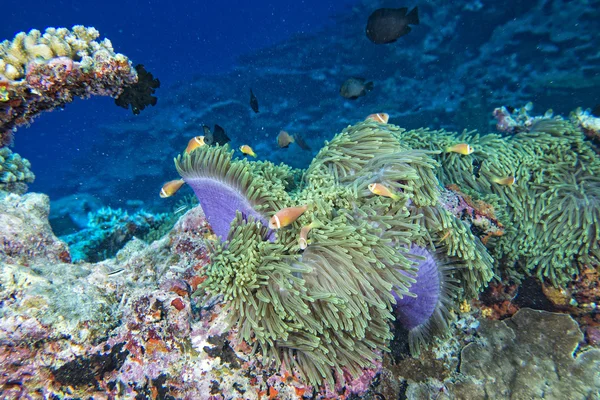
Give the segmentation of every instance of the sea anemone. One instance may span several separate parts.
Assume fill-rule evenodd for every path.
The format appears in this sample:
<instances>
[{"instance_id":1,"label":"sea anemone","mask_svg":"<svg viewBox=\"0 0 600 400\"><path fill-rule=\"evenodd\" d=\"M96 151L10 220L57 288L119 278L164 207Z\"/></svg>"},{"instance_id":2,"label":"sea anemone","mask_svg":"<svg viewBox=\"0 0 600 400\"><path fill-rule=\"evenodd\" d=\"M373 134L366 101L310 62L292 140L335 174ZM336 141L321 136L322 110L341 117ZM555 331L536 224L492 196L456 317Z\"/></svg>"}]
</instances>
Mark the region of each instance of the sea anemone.
<instances>
[{"instance_id":1,"label":"sea anemone","mask_svg":"<svg viewBox=\"0 0 600 400\"><path fill-rule=\"evenodd\" d=\"M465 286L478 290L490 275L484 246L466 244L475 237L463 225L438 205L439 190L432 152L403 148L393 134L402 130L393 126L364 122L344 130L321 150L302 178L302 186L296 186L290 169L263 163L232 159L233 154L228 147L203 146L174 160L179 173L194 190L215 233L227 240L216 244L210 263L203 271L207 278L198 289L211 295L222 295L242 340L255 344L255 351L262 351L264 363L273 362L299 372L311 384L318 387L325 381L331 385L349 375L355 377L378 362L393 336L389 326L395 318L393 304L400 301L397 309L412 317L406 319L414 351L431 335L444 330L451 301L459 289L454 276L456 265L462 263L476 274L455 274L470 281ZM268 229L268 219L284 207L308 205L303 213L287 227L273 231ZM422 263L413 260L430 253L415 244L434 247L444 227L455 229L457 237L447 246L440 246ZM398 193L393 199L372 194L367 186L376 181L385 184ZM309 243L301 249L298 241L302 226L312 226ZM426 296L431 284L434 288L435 296Z\"/></svg>"}]
</instances>

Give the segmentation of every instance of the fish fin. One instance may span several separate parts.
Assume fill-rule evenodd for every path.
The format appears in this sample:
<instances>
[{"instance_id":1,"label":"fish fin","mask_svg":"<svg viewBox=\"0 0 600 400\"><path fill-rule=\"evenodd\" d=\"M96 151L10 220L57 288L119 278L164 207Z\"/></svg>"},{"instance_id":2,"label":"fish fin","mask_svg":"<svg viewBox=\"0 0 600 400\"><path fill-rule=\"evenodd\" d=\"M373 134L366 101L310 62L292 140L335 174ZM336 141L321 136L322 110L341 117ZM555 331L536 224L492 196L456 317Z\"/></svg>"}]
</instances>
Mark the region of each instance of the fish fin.
<instances>
[{"instance_id":1,"label":"fish fin","mask_svg":"<svg viewBox=\"0 0 600 400\"><path fill-rule=\"evenodd\" d=\"M407 14L407 23L413 25L419 25L418 7L415 7L411 12Z\"/></svg>"},{"instance_id":2,"label":"fish fin","mask_svg":"<svg viewBox=\"0 0 600 400\"><path fill-rule=\"evenodd\" d=\"M373 83L372 81L365 83L365 90L367 91L371 91L373 88Z\"/></svg>"}]
</instances>

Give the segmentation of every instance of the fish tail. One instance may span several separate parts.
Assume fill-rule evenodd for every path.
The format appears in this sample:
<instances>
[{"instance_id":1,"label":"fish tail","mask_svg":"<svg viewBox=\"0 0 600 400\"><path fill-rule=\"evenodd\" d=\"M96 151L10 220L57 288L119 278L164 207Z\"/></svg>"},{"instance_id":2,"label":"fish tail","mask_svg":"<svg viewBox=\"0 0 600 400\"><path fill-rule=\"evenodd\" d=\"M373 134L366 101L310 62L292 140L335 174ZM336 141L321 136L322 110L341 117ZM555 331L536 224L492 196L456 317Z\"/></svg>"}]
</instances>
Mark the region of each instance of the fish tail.
<instances>
[{"instance_id":1,"label":"fish tail","mask_svg":"<svg viewBox=\"0 0 600 400\"><path fill-rule=\"evenodd\" d=\"M365 83L365 89L366 91L370 91L372 90L374 85L372 81Z\"/></svg>"},{"instance_id":2,"label":"fish tail","mask_svg":"<svg viewBox=\"0 0 600 400\"><path fill-rule=\"evenodd\" d=\"M415 7L411 12L407 14L406 19L407 17L407 23L411 25L418 25L420 21L419 20L418 11L418 7Z\"/></svg>"}]
</instances>

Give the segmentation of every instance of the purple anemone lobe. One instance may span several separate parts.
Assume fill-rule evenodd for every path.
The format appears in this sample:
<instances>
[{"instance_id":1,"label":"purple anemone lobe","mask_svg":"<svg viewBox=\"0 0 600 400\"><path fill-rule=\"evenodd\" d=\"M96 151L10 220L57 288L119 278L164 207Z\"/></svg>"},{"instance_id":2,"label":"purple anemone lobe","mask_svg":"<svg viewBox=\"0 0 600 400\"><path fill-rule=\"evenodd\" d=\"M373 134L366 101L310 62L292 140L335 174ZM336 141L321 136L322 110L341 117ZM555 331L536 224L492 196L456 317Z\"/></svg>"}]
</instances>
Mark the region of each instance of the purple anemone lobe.
<instances>
[{"instance_id":1,"label":"purple anemone lobe","mask_svg":"<svg viewBox=\"0 0 600 400\"><path fill-rule=\"evenodd\" d=\"M401 298L394 292L397 303L394 308L397 319L409 332L409 344L411 353L415 356L419 354L421 345L429 342L433 335L446 333L450 316L449 309L456 295L458 289L455 285L456 281L452 274L457 265L446 259L441 250L432 253L425 248L412 244L408 254L420 257L416 260L417 266L416 276L410 275L417 280L408 290L416 297L405 296Z\"/></svg>"},{"instance_id":2,"label":"purple anemone lobe","mask_svg":"<svg viewBox=\"0 0 600 400\"><path fill-rule=\"evenodd\" d=\"M397 302L396 307L396 312L397 318L406 329L410 330L424 324L433 315L439 300L441 292L440 275L436 262L431 253L424 248L412 244L409 253L416 256L424 257L424 260L418 260L418 269L415 276L416 281L409 289L416 297L405 296L401 298L394 292L395 297Z\"/></svg>"},{"instance_id":3,"label":"purple anemone lobe","mask_svg":"<svg viewBox=\"0 0 600 400\"><path fill-rule=\"evenodd\" d=\"M247 217L251 216L260 221L266 226L268 225L267 219L253 208L251 204L244 195L233 187L225 183L214 178L202 177L184 177L185 182L192 188L215 234L223 240L227 238L231 222L234 220L237 210Z\"/></svg>"}]
</instances>

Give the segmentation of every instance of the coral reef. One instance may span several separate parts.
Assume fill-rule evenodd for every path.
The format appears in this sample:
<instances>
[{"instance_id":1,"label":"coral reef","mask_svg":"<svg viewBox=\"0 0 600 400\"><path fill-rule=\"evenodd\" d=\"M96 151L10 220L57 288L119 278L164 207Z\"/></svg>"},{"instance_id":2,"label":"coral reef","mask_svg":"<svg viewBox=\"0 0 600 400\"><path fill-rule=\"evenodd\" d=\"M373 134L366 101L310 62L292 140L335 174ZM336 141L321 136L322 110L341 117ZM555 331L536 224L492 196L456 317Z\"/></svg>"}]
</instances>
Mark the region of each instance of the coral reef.
<instances>
[{"instance_id":1,"label":"coral reef","mask_svg":"<svg viewBox=\"0 0 600 400\"><path fill-rule=\"evenodd\" d=\"M584 111L580 107L570 114L570 119L575 125L579 126L586 136L589 138L598 146L600 141L600 117L592 115L592 111L588 109Z\"/></svg>"},{"instance_id":2,"label":"coral reef","mask_svg":"<svg viewBox=\"0 0 600 400\"><path fill-rule=\"evenodd\" d=\"M385 393L385 398L434 399L478 399L482 398L499 399L511 398L526 399L540 398L555 399L571 398L576 399L596 398L600 392L600 377L598 370L600 359L600 349L581 345L583 334L571 316L523 308L510 318L502 321L481 319L476 321L470 313L464 313L455 317L451 324L453 335L450 340L436 342L430 351L424 352L419 359L409 358L385 359L380 376L371 383L370 393L374 396Z\"/></svg>"},{"instance_id":3,"label":"coral reef","mask_svg":"<svg viewBox=\"0 0 600 400\"><path fill-rule=\"evenodd\" d=\"M388 324L394 318L390 311L397 298L419 295L435 286L439 296L422 297L419 302L400 302L397 306L405 317L414 352L435 333L445 333L448 309L460 287L465 295L474 295L492 276L491 259L479 240L457 219L442 208L432 153L403 147L398 139L402 130L393 126L369 121L346 128L322 149L304 175L302 187L286 192L291 177L290 171L271 164L234 160L228 147L201 147L176 159L176 166L183 179L193 188L216 234L226 241L216 244L210 263L202 272L201 293L223 296L240 338L262 352L264 364L283 364L290 373L297 369L305 380L318 387L324 379L330 385L357 376L365 369L373 368L392 337ZM272 231L269 217L294 204L305 205L302 215L288 228ZM412 244L432 247L437 259L429 268L415 269L420 253L412 255L407 251ZM374 182L384 184L396 193L397 200L373 195L367 187ZM299 253L298 238L300 227L312 226L304 251ZM454 232L444 246L435 246L448 228ZM410 291L416 277L415 292Z\"/></svg>"},{"instance_id":4,"label":"coral reef","mask_svg":"<svg viewBox=\"0 0 600 400\"><path fill-rule=\"evenodd\" d=\"M35 177L30 168L31 168L30 162L26 159L21 158L19 154L13 153L8 147L0 147L0 191L10 192L20 194L27 192L27 183L31 183L34 181Z\"/></svg>"},{"instance_id":5,"label":"coral reef","mask_svg":"<svg viewBox=\"0 0 600 400\"><path fill-rule=\"evenodd\" d=\"M19 126L28 123L41 112L61 107L78 97L84 98L93 95L118 96L124 88L137 82L137 75L126 56L114 52L111 42L107 39L97 43L99 33L95 28L77 25L70 30L63 28L47 28L43 34L38 30L18 33L12 41L6 40L0 44L0 85L2 96L0 100L0 145L11 143L13 130Z\"/></svg>"},{"instance_id":6,"label":"coral reef","mask_svg":"<svg viewBox=\"0 0 600 400\"><path fill-rule=\"evenodd\" d=\"M112 257L133 237L143 238L153 230L161 226L169 217L165 214L152 214L142 210L131 215L120 209L102 208L94 212L89 212L87 228L72 234L60 237L69 245L73 262L85 261L90 262L97 262Z\"/></svg>"},{"instance_id":7,"label":"coral reef","mask_svg":"<svg viewBox=\"0 0 600 400\"><path fill-rule=\"evenodd\" d=\"M59 261L60 249L49 245L43 253L31 253L30 258L4 260L0 274L0 355L3 371L0 377L2 396L9 398L104 398L234 398L261 399L267 395L276 398L299 399L312 393L306 385L294 377L263 366L260 355L253 354L250 347L236 339L236 330L232 331L219 297L202 302L190 295L203 281L197 273L207 267L209 250L208 238L214 239L201 209L197 207L181 218L168 236L149 245L134 238L113 258L97 264L82 263L75 265ZM26 232L29 226L48 226L46 196L30 194L22 197L11 195L2 200L2 214L23 213L23 224L13 226ZM335 393L318 395L323 399L332 399L366 390L373 373L337 389ZM46 213L23 211L34 200L46 205Z\"/></svg>"}]
</instances>

